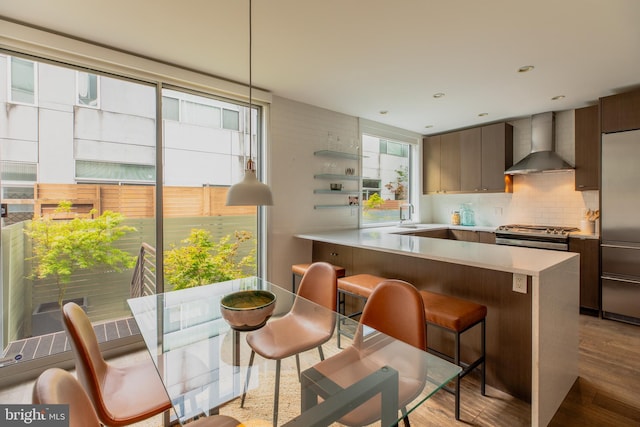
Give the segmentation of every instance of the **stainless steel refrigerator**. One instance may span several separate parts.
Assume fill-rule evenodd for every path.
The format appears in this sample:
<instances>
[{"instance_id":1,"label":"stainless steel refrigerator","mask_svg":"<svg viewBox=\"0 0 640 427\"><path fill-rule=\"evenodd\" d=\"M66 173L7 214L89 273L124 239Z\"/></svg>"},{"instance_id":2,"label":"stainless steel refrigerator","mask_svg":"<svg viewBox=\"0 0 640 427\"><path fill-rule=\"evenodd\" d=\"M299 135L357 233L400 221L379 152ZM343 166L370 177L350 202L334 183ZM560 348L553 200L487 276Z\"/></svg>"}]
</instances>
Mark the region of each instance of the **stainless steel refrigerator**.
<instances>
[{"instance_id":1,"label":"stainless steel refrigerator","mask_svg":"<svg viewBox=\"0 0 640 427\"><path fill-rule=\"evenodd\" d=\"M640 130L636 130L602 135L601 235L602 289L602 317L640 325Z\"/></svg>"}]
</instances>

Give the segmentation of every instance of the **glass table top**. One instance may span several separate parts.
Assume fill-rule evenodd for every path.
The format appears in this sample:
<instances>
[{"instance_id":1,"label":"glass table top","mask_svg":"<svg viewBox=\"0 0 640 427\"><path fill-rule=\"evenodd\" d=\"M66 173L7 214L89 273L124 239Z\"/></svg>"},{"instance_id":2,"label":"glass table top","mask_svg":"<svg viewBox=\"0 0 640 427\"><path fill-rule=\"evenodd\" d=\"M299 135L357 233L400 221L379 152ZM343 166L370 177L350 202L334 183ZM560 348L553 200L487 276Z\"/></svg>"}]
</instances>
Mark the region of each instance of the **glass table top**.
<instances>
[{"instance_id":1,"label":"glass table top","mask_svg":"<svg viewBox=\"0 0 640 427\"><path fill-rule=\"evenodd\" d=\"M325 361L321 364L318 350L314 348L300 354L300 378L294 357L282 359L280 375L278 424L288 426L341 425L338 420L361 416L378 418L377 424L384 427L395 424L401 416L400 408L409 413L460 373L460 367L365 326L359 332L356 340L350 339L358 328L358 323L257 277L250 277L188 289L129 299L128 303L150 354L174 407L176 418L183 424L203 414L219 413L232 416L241 421L259 419L272 421L276 361L256 355L251 371L249 383L245 385L251 350L246 341L248 332L233 330L221 316L220 301L227 294L242 290L268 290L276 295L275 310L268 322L272 322L292 312L302 318L301 326L314 328L314 322L331 317L329 339L321 345ZM302 342L307 334L301 329L292 328L281 335L273 338L274 342ZM240 408L240 397L246 388L245 407ZM338 329L341 334L341 349L337 343Z\"/></svg>"}]
</instances>

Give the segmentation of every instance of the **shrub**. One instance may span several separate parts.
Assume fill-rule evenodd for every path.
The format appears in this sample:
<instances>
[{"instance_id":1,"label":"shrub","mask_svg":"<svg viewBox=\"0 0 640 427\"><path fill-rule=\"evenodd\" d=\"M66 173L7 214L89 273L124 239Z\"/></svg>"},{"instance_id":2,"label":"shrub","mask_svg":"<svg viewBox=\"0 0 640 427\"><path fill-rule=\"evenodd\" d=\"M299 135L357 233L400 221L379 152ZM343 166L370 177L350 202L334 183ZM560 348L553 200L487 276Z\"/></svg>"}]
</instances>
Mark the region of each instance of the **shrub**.
<instances>
[{"instance_id":1,"label":"shrub","mask_svg":"<svg viewBox=\"0 0 640 427\"><path fill-rule=\"evenodd\" d=\"M374 193L364 202L364 206L365 210L370 209L374 209L379 207L383 205L384 201L381 196L377 193Z\"/></svg>"},{"instance_id":2,"label":"shrub","mask_svg":"<svg viewBox=\"0 0 640 427\"><path fill-rule=\"evenodd\" d=\"M175 290L199 286L239 278L246 276L245 270L255 269L255 248L251 249L249 254L237 260L240 247L245 242L252 240L252 233L245 231L235 231L233 242L230 235L224 236L216 244L208 231L201 229L192 229L189 236L181 241L183 246L172 245L171 249L165 252L164 264L165 278L166 282L172 285Z\"/></svg>"},{"instance_id":3,"label":"shrub","mask_svg":"<svg viewBox=\"0 0 640 427\"><path fill-rule=\"evenodd\" d=\"M34 261L30 278L43 279L49 277L54 277L58 288L58 304L62 306L66 289L71 277L75 271L103 266L120 271L126 268L132 268L135 264L135 257L122 250L113 247L113 243L129 232L136 231L134 227L120 225L124 218L123 214L107 211L95 218L83 217L77 217L70 220L54 220L56 214L71 212L72 203L67 201L61 201L55 211L53 216L41 217L35 219L26 227L25 234L32 239L33 249L33 256L27 259ZM95 215L97 211L91 210L91 216Z\"/></svg>"}]
</instances>

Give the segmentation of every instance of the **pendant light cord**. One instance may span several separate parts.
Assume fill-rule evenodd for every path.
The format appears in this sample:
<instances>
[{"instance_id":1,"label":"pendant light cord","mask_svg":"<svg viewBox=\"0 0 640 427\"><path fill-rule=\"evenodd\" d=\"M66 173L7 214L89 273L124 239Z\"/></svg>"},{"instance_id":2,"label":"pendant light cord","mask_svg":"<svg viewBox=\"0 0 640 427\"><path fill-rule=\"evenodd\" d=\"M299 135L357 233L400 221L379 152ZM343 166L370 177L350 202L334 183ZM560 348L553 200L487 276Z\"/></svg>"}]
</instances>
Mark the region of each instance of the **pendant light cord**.
<instances>
[{"instance_id":1,"label":"pendant light cord","mask_svg":"<svg viewBox=\"0 0 640 427\"><path fill-rule=\"evenodd\" d=\"M249 0L249 150L250 148L249 156L249 160L247 163L247 169L253 170L252 147L252 105L252 0Z\"/></svg>"}]
</instances>

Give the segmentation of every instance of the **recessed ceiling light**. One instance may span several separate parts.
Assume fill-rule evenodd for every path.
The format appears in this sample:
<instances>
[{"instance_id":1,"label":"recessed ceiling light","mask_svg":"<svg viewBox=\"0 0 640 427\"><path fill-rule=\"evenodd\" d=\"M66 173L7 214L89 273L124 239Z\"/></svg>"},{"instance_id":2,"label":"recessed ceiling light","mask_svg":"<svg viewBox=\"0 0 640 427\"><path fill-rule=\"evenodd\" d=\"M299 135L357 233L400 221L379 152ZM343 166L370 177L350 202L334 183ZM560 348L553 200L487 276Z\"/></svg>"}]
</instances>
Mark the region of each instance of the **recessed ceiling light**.
<instances>
[{"instance_id":1,"label":"recessed ceiling light","mask_svg":"<svg viewBox=\"0 0 640 427\"><path fill-rule=\"evenodd\" d=\"M483 112L484 113L479 113L478 116L481 117L488 116L489 113Z\"/></svg>"},{"instance_id":2,"label":"recessed ceiling light","mask_svg":"<svg viewBox=\"0 0 640 427\"><path fill-rule=\"evenodd\" d=\"M384 115L388 114L388 110L381 110L379 113L379 114Z\"/></svg>"},{"instance_id":3,"label":"recessed ceiling light","mask_svg":"<svg viewBox=\"0 0 640 427\"><path fill-rule=\"evenodd\" d=\"M445 94L440 92L441 93L437 93L433 94L433 97L436 98L441 98L445 96Z\"/></svg>"},{"instance_id":4,"label":"recessed ceiling light","mask_svg":"<svg viewBox=\"0 0 640 427\"><path fill-rule=\"evenodd\" d=\"M551 100L560 100L565 98L565 96L563 95L558 95L553 97L552 96Z\"/></svg>"},{"instance_id":5,"label":"recessed ceiling light","mask_svg":"<svg viewBox=\"0 0 640 427\"><path fill-rule=\"evenodd\" d=\"M528 66L523 66L518 69L519 74L520 73L523 73L528 72L534 69L534 66L532 65L526 65Z\"/></svg>"},{"instance_id":6,"label":"recessed ceiling light","mask_svg":"<svg viewBox=\"0 0 640 427\"><path fill-rule=\"evenodd\" d=\"M425 125L425 128L430 129L428 128L433 128L434 125Z\"/></svg>"}]
</instances>

